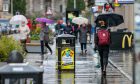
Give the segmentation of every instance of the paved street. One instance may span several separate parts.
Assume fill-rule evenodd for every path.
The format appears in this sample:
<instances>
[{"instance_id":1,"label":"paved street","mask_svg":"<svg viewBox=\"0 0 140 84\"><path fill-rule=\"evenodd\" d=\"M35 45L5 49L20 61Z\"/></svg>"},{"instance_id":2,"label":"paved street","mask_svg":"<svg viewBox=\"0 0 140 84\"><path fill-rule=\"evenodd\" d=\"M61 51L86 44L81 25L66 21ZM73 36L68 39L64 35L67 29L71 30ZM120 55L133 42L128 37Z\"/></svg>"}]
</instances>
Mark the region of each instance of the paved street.
<instances>
[{"instance_id":1,"label":"paved street","mask_svg":"<svg viewBox=\"0 0 140 84\"><path fill-rule=\"evenodd\" d=\"M124 73L123 73L118 69L113 66L115 65L109 64L107 68L107 75L106 77L102 77L101 75L100 68L94 67L96 66L95 61L98 61L96 60L95 60L93 55L94 53L92 48L90 44L88 44L88 50L87 55L83 55L83 57L80 53L80 48L79 44L76 44L76 67L75 74L71 72L62 72L60 75L56 69L57 57L55 54L55 44L51 46L54 51L53 55L47 54L45 54L45 59L43 63L43 66L40 65L42 64L36 61L41 59L41 57L40 53L28 53L26 59L27 59L26 61L33 65L40 67L44 69L44 75L43 79L44 84L132 84L131 78L128 78L127 75L130 77L132 76L132 70L131 72L132 67L130 66L132 65L131 63L129 67L128 61L130 64L132 60L126 61L123 60L129 60L126 58L129 58L127 55L132 56L131 52L127 53L128 52L111 51L110 55L111 64L112 62L113 60L113 64L114 64L121 68ZM116 52L119 52L118 56L116 58ZM130 56L130 58L131 60L132 58ZM124 58L121 58L122 57ZM117 58L119 59L116 59ZM126 67L123 67L124 66ZM124 74L125 73L127 74Z\"/></svg>"}]
</instances>

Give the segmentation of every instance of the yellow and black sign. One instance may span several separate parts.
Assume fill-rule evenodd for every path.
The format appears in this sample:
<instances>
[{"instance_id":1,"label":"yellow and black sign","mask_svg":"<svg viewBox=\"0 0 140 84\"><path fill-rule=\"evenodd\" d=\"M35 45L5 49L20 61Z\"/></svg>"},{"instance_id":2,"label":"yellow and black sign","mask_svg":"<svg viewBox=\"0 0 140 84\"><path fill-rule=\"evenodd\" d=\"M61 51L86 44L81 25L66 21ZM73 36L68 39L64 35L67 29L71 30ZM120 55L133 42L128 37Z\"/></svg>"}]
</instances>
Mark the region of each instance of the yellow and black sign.
<instances>
[{"instance_id":1,"label":"yellow and black sign","mask_svg":"<svg viewBox=\"0 0 140 84\"><path fill-rule=\"evenodd\" d=\"M128 47L132 47L132 34L130 35L125 34L122 39L122 48L125 48L126 39L128 42Z\"/></svg>"},{"instance_id":2,"label":"yellow and black sign","mask_svg":"<svg viewBox=\"0 0 140 84\"><path fill-rule=\"evenodd\" d=\"M61 69L74 69L74 50L70 48L64 48L61 53Z\"/></svg>"}]
</instances>

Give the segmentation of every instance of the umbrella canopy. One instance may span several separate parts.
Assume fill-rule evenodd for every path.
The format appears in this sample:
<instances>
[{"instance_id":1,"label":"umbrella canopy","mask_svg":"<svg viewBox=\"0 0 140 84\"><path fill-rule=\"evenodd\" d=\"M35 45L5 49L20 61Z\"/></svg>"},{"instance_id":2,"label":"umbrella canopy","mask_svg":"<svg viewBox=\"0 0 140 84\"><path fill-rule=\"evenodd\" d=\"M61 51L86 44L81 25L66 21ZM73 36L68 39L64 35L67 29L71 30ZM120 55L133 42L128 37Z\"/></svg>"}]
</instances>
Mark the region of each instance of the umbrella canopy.
<instances>
[{"instance_id":1,"label":"umbrella canopy","mask_svg":"<svg viewBox=\"0 0 140 84\"><path fill-rule=\"evenodd\" d=\"M45 22L49 24L53 24L54 22L55 21L45 18L36 18L36 21L39 22Z\"/></svg>"},{"instance_id":2,"label":"umbrella canopy","mask_svg":"<svg viewBox=\"0 0 140 84\"><path fill-rule=\"evenodd\" d=\"M112 13L108 13L110 14L102 14L98 16L97 17L95 21L97 27L100 27L100 21L105 21L105 24L109 27L117 26L124 22L123 16L118 14Z\"/></svg>"},{"instance_id":3,"label":"umbrella canopy","mask_svg":"<svg viewBox=\"0 0 140 84\"><path fill-rule=\"evenodd\" d=\"M23 21L26 25L28 23L27 18L23 15L17 15L13 16L10 20L10 24L16 24L14 25L21 24Z\"/></svg>"},{"instance_id":4,"label":"umbrella canopy","mask_svg":"<svg viewBox=\"0 0 140 84\"><path fill-rule=\"evenodd\" d=\"M76 17L72 19L72 22L79 25L86 23L84 24L88 24L88 19L83 17Z\"/></svg>"}]
</instances>

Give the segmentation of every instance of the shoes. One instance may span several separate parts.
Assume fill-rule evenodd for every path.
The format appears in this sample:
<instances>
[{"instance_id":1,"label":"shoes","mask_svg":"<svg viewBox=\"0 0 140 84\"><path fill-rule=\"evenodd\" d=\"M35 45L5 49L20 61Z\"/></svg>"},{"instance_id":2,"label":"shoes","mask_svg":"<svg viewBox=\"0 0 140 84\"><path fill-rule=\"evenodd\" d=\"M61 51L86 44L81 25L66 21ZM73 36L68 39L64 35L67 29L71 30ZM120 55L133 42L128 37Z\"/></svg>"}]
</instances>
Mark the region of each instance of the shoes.
<instances>
[{"instance_id":1,"label":"shoes","mask_svg":"<svg viewBox=\"0 0 140 84\"><path fill-rule=\"evenodd\" d=\"M85 54L87 54L87 50L85 50Z\"/></svg>"},{"instance_id":2,"label":"shoes","mask_svg":"<svg viewBox=\"0 0 140 84\"><path fill-rule=\"evenodd\" d=\"M26 53L29 53L27 52L29 51L25 50Z\"/></svg>"},{"instance_id":3,"label":"shoes","mask_svg":"<svg viewBox=\"0 0 140 84\"><path fill-rule=\"evenodd\" d=\"M53 52L51 50L51 56Z\"/></svg>"},{"instance_id":4,"label":"shoes","mask_svg":"<svg viewBox=\"0 0 140 84\"><path fill-rule=\"evenodd\" d=\"M82 56L83 54L83 49L81 52Z\"/></svg>"},{"instance_id":5,"label":"shoes","mask_svg":"<svg viewBox=\"0 0 140 84\"><path fill-rule=\"evenodd\" d=\"M102 75L105 76L106 75L106 71L102 71Z\"/></svg>"}]
</instances>

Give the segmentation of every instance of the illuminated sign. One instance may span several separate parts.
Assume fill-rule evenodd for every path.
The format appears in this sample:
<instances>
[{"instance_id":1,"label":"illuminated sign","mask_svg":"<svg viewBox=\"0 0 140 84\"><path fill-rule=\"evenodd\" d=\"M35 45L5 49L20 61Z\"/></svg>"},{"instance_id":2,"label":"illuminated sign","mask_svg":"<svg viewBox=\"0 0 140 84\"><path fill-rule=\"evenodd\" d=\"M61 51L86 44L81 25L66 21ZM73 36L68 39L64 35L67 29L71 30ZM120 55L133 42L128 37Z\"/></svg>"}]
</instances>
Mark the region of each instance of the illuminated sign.
<instances>
[{"instance_id":1,"label":"illuminated sign","mask_svg":"<svg viewBox=\"0 0 140 84\"><path fill-rule=\"evenodd\" d=\"M131 47L132 45L132 35L128 36L129 35L124 35L122 41L122 48L125 48L125 41L127 38L128 42L128 47Z\"/></svg>"},{"instance_id":2,"label":"illuminated sign","mask_svg":"<svg viewBox=\"0 0 140 84\"><path fill-rule=\"evenodd\" d=\"M125 4L130 3L134 3L134 0L118 0L118 3L125 3L123 4L127 3Z\"/></svg>"}]
</instances>

